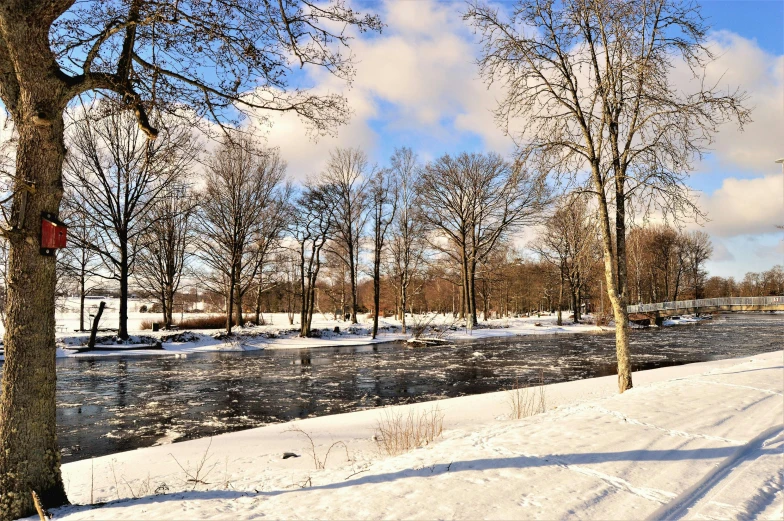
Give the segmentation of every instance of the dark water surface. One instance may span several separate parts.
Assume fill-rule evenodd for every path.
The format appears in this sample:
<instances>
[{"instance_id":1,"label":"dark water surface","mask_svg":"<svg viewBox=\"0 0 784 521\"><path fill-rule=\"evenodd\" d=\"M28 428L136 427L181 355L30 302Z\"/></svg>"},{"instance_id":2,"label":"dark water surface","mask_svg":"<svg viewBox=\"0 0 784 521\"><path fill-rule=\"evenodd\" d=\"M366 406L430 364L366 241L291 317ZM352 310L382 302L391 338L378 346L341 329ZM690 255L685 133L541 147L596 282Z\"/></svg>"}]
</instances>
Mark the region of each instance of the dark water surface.
<instances>
[{"instance_id":1,"label":"dark water surface","mask_svg":"<svg viewBox=\"0 0 784 521\"><path fill-rule=\"evenodd\" d=\"M57 423L64 461L73 461L156 444L208 436L298 418L341 413L380 406L489 392L509 388L516 380L537 382L542 368L546 383L552 383L615 374L615 350L613 334L563 334L465 342L455 345L410 349L399 343L357 347L190 354L186 358L144 357L58 360L58 400ZM712 321L655 330L635 330L631 336L633 368L637 370L750 355L782 348L784 315L719 315Z\"/></svg>"}]
</instances>

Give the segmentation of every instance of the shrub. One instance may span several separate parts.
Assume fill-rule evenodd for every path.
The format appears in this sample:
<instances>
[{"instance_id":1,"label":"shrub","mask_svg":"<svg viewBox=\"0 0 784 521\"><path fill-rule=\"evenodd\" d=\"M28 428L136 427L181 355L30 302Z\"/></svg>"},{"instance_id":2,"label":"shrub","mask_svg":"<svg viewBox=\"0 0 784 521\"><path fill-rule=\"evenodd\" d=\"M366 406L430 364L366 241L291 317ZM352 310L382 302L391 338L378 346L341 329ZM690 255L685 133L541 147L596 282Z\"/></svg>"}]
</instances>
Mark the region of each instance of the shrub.
<instances>
[{"instance_id":1,"label":"shrub","mask_svg":"<svg viewBox=\"0 0 784 521\"><path fill-rule=\"evenodd\" d=\"M147 313L148 311L148 306L146 305L142 305L141 307L140 305L139 312L142 313Z\"/></svg>"},{"instance_id":2,"label":"shrub","mask_svg":"<svg viewBox=\"0 0 784 521\"><path fill-rule=\"evenodd\" d=\"M444 414L436 404L432 409L418 412L410 410L406 416L398 410L392 408L386 409L378 421L374 438L381 452L390 455L396 455L427 444L431 442L442 435Z\"/></svg>"},{"instance_id":3,"label":"shrub","mask_svg":"<svg viewBox=\"0 0 784 521\"><path fill-rule=\"evenodd\" d=\"M178 326L181 329L221 329L226 327L226 315L213 315L211 316L191 317L187 317L179 321L174 321L174 325ZM243 324L255 324L255 317L247 316L243 316Z\"/></svg>"},{"instance_id":4,"label":"shrub","mask_svg":"<svg viewBox=\"0 0 784 521\"><path fill-rule=\"evenodd\" d=\"M546 408L546 399L543 375L543 371L540 369L539 386L531 388L527 384L521 387L516 380L513 388L508 391L508 402L510 409L510 417L513 419L519 419L545 412Z\"/></svg>"},{"instance_id":5,"label":"shrub","mask_svg":"<svg viewBox=\"0 0 784 521\"><path fill-rule=\"evenodd\" d=\"M140 329L143 330L148 330L152 329L153 321L151 320L142 320L140 324Z\"/></svg>"}]
</instances>

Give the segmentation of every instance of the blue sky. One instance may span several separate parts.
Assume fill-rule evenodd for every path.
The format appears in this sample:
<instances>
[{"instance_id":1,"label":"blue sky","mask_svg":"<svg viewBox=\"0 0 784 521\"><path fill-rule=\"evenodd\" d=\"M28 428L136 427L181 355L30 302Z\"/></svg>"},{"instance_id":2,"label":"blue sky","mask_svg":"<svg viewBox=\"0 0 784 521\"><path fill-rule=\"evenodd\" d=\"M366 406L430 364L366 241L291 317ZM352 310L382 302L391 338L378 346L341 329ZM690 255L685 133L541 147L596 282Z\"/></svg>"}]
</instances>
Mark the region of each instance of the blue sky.
<instances>
[{"instance_id":1,"label":"blue sky","mask_svg":"<svg viewBox=\"0 0 784 521\"><path fill-rule=\"evenodd\" d=\"M474 35L461 18L463 2L436 2L429 0L391 0L379 2L359 2L359 9L378 11L387 26L381 35L360 35L351 45L357 59L357 77L350 90L324 75L315 74L310 78L317 89L345 92L355 112L351 124L338 130L338 135L313 142L304 137L302 124L287 116L276 122L269 134L270 145L278 146L289 163L290 175L298 180L321 169L330 148L337 146L361 146L374 162L384 165L395 147L410 146L425 160L460 151L495 151L506 155L512 151L511 142L499 131L490 114L499 92L487 89L479 77L474 61L479 51ZM742 133L731 127L721 127L711 152L695 169L688 184L700 192L699 199L710 220L703 228L711 235L716 252L708 267L712 274L742 278L747 271L761 271L784 262L784 243L774 224L784 224L784 176L773 160L784 156L784 0L702 1L702 12L712 23L711 44L719 56L710 73L730 85L739 85L748 93L754 121Z\"/></svg>"}]
</instances>

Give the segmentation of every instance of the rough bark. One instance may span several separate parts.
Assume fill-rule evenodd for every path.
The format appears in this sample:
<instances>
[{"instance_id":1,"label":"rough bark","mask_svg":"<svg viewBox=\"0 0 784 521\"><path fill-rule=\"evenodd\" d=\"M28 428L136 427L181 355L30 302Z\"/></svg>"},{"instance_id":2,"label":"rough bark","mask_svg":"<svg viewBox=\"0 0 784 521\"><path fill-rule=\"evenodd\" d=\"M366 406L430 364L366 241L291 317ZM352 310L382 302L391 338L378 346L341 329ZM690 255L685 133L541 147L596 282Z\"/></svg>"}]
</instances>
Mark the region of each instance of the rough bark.
<instances>
[{"instance_id":1,"label":"rough bark","mask_svg":"<svg viewBox=\"0 0 784 521\"><path fill-rule=\"evenodd\" d=\"M118 336L124 340L128 339L128 329L127 325L128 315L128 277L129 273L128 262L127 244L121 249L120 260L120 279L119 277L120 289L119 316L119 325Z\"/></svg>"},{"instance_id":2,"label":"rough bark","mask_svg":"<svg viewBox=\"0 0 784 521\"><path fill-rule=\"evenodd\" d=\"M42 77L40 89L32 88L20 101L22 106L11 107L19 136L17 158L17 178L31 181L35 186L34 192L21 188L20 197L15 197L12 210L13 220L9 240L10 246L6 311L5 355L0 405L0 519L13 519L34 513L31 491L36 491L46 508L67 503L60 470L60 455L56 439L55 362L55 258L39 254L40 243L41 211L57 215L62 194L60 174L64 157L63 120L59 108L45 92L53 86ZM51 114L48 126L33 125L33 116L42 111Z\"/></svg>"}]
</instances>

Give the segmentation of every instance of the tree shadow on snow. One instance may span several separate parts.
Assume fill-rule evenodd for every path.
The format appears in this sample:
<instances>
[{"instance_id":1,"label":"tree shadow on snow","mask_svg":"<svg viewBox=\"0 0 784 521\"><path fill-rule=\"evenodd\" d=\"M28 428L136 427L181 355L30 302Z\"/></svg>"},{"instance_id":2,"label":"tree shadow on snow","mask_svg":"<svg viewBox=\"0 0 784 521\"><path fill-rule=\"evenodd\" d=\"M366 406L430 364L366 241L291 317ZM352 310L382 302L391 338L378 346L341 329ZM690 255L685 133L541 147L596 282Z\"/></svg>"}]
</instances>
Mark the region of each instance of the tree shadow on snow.
<instances>
[{"instance_id":1,"label":"tree shadow on snow","mask_svg":"<svg viewBox=\"0 0 784 521\"><path fill-rule=\"evenodd\" d=\"M683 450L640 450L600 453L561 454L542 456L519 456L438 463L432 466L418 469L406 469L394 472L375 474L366 474L355 479L326 484L293 489L270 491L197 490L113 501L97 507L87 505L67 507L58 510L59 516L95 508L119 508L131 506L154 505L174 501L199 500L235 500L242 497L251 498L273 497L299 491L332 490L381 483L387 483L408 478L438 476L448 473L505 469L521 469L547 467L551 466L565 468L572 465L590 465L611 462L653 462L724 459L734 455L741 447L735 446L712 448L702 448ZM763 449L759 452L780 453L773 449Z\"/></svg>"}]
</instances>

